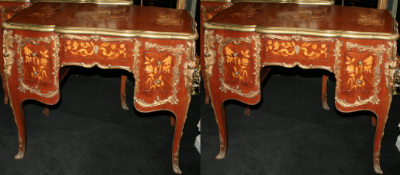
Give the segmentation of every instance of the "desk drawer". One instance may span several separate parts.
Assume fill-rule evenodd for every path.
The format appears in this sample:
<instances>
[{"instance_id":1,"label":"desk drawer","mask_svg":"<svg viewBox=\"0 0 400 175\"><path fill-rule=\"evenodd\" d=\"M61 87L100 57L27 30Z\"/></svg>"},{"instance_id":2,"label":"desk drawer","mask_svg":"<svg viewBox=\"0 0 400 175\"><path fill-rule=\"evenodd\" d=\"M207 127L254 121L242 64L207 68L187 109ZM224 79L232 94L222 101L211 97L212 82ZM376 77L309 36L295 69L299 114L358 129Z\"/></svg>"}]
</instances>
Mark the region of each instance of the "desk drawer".
<instances>
[{"instance_id":1,"label":"desk drawer","mask_svg":"<svg viewBox=\"0 0 400 175\"><path fill-rule=\"evenodd\" d=\"M76 40L66 39L64 42L64 46L65 58L76 58L99 59L114 60L123 61L127 61L127 52L129 49L127 43L115 42L93 41Z\"/></svg>"},{"instance_id":2,"label":"desk drawer","mask_svg":"<svg viewBox=\"0 0 400 175\"><path fill-rule=\"evenodd\" d=\"M265 49L267 58L281 57L286 58L302 59L317 60L328 60L329 56L330 47L329 43L313 42L293 41L271 40L266 40Z\"/></svg>"},{"instance_id":3,"label":"desk drawer","mask_svg":"<svg viewBox=\"0 0 400 175\"><path fill-rule=\"evenodd\" d=\"M230 84L236 82L248 83L252 83L254 82L253 78L254 72L254 61L250 55L250 45L243 45L227 44L224 48L223 52L225 59L225 73L224 78L226 82L230 81L232 83L228 83Z\"/></svg>"},{"instance_id":4,"label":"desk drawer","mask_svg":"<svg viewBox=\"0 0 400 175\"><path fill-rule=\"evenodd\" d=\"M142 80L140 86L142 91L172 91L173 71L173 67L175 66L176 62L175 56L171 53L146 52L144 54L145 61L143 59L141 67L142 69L140 74L144 77L139 78Z\"/></svg>"},{"instance_id":5,"label":"desk drawer","mask_svg":"<svg viewBox=\"0 0 400 175\"><path fill-rule=\"evenodd\" d=\"M228 37L224 38L223 35L216 35L217 41L219 45L218 48L218 68L220 85L220 90L223 92L231 92L240 96L247 98L252 98L258 95L259 91L260 82L259 77L259 72L261 68L260 61L259 51L261 48L260 37L257 35L250 36L237 38L232 38Z\"/></svg>"},{"instance_id":6,"label":"desk drawer","mask_svg":"<svg viewBox=\"0 0 400 175\"><path fill-rule=\"evenodd\" d=\"M18 63L19 89L20 91L25 93L28 92L47 98L51 98L57 95L59 91L58 73L59 69L59 39L57 35L35 38L31 38L30 35L25 36L19 35L15 35L16 41L18 45L17 50Z\"/></svg>"},{"instance_id":7,"label":"desk drawer","mask_svg":"<svg viewBox=\"0 0 400 175\"><path fill-rule=\"evenodd\" d=\"M349 52L345 52L345 59L342 64L343 70L343 83L342 88L346 91L371 91L375 88L373 86L374 76L374 69L377 64L377 60L376 56L372 53L365 53Z\"/></svg>"}]
</instances>

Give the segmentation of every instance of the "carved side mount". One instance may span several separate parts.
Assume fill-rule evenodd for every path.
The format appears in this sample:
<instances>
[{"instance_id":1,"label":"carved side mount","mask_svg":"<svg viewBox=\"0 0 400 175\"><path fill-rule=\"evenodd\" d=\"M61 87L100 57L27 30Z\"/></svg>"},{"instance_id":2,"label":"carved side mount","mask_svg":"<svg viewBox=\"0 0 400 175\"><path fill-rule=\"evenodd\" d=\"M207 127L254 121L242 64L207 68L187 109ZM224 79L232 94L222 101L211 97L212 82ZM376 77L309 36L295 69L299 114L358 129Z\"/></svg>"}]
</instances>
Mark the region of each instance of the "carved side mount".
<instances>
[{"instance_id":1,"label":"carved side mount","mask_svg":"<svg viewBox=\"0 0 400 175\"><path fill-rule=\"evenodd\" d=\"M6 82L8 82L8 79L11 75L12 66L14 63L15 51L14 51L9 48L14 48L13 45L15 39L14 38L12 35L13 30L4 30L3 39L3 49L4 67L4 74Z\"/></svg>"},{"instance_id":2,"label":"carved side mount","mask_svg":"<svg viewBox=\"0 0 400 175\"><path fill-rule=\"evenodd\" d=\"M197 60L195 54L195 43L194 41L190 42L188 40L187 44L188 48L187 47L185 51L186 55L186 59L183 65L184 70L183 71L184 76L185 80L185 87L187 90L189 98L190 97L192 93L193 82L194 72L196 68L196 64Z\"/></svg>"}]
</instances>

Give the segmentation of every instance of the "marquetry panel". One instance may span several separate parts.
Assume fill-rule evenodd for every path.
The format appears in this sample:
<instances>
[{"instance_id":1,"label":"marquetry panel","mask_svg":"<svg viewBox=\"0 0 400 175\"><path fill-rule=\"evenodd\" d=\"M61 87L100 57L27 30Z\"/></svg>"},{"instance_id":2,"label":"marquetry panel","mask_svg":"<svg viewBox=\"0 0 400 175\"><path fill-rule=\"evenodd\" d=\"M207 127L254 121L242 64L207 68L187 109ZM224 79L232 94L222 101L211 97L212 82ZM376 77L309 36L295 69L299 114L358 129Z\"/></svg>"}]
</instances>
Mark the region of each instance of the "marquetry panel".
<instances>
[{"instance_id":1,"label":"marquetry panel","mask_svg":"<svg viewBox=\"0 0 400 175\"><path fill-rule=\"evenodd\" d=\"M24 93L29 92L38 95L42 97L49 98L55 97L59 92L59 84L58 79L59 63L60 59L58 54L60 46L59 37L56 35L49 36L36 38L32 38L28 36L17 35L17 33L14 38L17 44L17 50L18 62L17 60L19 79L18 77L19 85L18 90Z\"/></svg>"},{"instance_id":2,"label":"marquetry panel","mask_svg":"<svg viewBox=\"0 0 400 175\"><path fill-rule=\"evenodd\" d=\"M343 79L343 83L342 88L347 91L351 90L352 91L371 91L375 88L373 87L374 73L374 68L377 63L377 56L372 53L365 53L349 52L345 52L345 59L342 63Z\"/></svg>"},{"instance_id":3,"label":"marquetry panel","mask_svg":"<svg viewBox=\"0 0 400 175\"><path fill-rule=\"evenodd\" d=\"M253 74L254 76L254 68L253 63L254 61L252 57L249 56L253 54L252 53L250 47L250 45L243 45L227 44L224 48L223 52L225 59L225 73L224 77L226 84L231 85L244 84L249 83L253 83L254 81Z\"/></svg>"},{"instance_id":4,"label":"marquetry panel","mask_svg":"<svg viewBox=\"0 0 400 175\"><path fill-rule=\"evenodd\" d=\"M99 59L114 60L123 61L127 61L127 53L129 49L127 43L115 42L94 41L72 40L64 40L64 50L66 58L81 58L94 59L92 58Z\"/></svg>"},{"instance_id":5,"label":"marquetry panel","mask_svg":"<svg viewBox=\"0 0 400 175\"><path fill-rule=\"evenodd\" d=\"M265 47L267 58L281 57L286 58L304 59L315 60L328 60L329 56L330 49L330 45L328 43L314 42L292 41L272 40L266 40Z\"/></svg>"},{"instance_id":6,"label":"marquetry panel","mask_svg":"<svg viewBox=\"0 0 400 175\"><path fill-rule=\"evenodd\" d=\"M50 58L49 45L40 44L38 45L31 44L27 44L22 48L23 64L23 82L27 85L34 87L41 86L48 86L48 84L52 84L54 79L54 75L52 74L53 64L53 59Z\"/></svg>"},{"instance_id":7,"label":"marquetry panel","mask_svg":"<svg viewBox=\"0 0 400 175\"><path fill-rule=\"evenodd\" d=\"M140 86L142 91L172 91L173 71L173 67L175 66L176 62L175 56L171 53L146 52L144 54L144 59L141 63L141 74L140 72L141 78L141 84Z\"/></svg>"},{"instance_id":8,"label":"marquetry panel","mask_svg":"<svg viewBox=\"0 0 400 175\"><path fill-rule=\"evenodd\" d=\"M233 38L228 37L224 38L223 35L216 34L216 40L218 44L218 67L220 87L219 89L224 93L229 92L239 95L246 98L252 98L258 95L259 91L260 82L259 77L259 72L261 68L260 59L260 54L261 46L260 37L257 35L249 36L245 37Z\"/></svg>"}]
</instances>

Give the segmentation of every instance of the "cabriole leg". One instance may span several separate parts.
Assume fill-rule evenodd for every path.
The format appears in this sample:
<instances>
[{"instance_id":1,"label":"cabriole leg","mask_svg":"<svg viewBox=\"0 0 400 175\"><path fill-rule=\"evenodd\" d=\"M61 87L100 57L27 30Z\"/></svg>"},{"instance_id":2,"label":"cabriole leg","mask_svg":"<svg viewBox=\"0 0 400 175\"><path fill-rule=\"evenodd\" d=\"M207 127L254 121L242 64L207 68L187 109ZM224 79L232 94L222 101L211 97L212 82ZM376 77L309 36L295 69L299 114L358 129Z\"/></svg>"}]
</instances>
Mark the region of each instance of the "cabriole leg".
<instances>
[{"instance_id":1,"label":"cabriole leg","mask_svg":"<svg viewBox=\"0 0 400 175\"><path fill-rule=\"evenodd\" d=\"M121 75L121 95L120 93L121 97L121 105L124 110L129 110L129 109L126 103L126 86L127 76L123 75Z\"/></svg>"},{"instance_id":2,"label":"cabriole leg","mask_svg":"<svg viewBox=\"0 0 400 175\"><path fill-rule=\"evenodd\" d=\"M327 86L328 76L324 75L322 77L322 104L324 109L326 110L330 110L330 109L327 102Z\"/></svg>"},{"instance_id":3,"label":"cabriole leg","mask_svg":"<svg viewBox=\"0 0 400 175\"><path fill-rule=\"evenodd\" d=\"M227 125L225 111L225 106L224 102L216 101L214 98L211 102L214 109L215 117L219 129L220 143L220 149L219 153L216 157L216 159L222 159L224 158L226 154L227 144Z\"/></svg>"},{"instance_id":4,"label":"cabriole leg","mask_svg":"<svg viewBox=\"0 0 400 175\"><path fill-rule=\"evenodd\" d=\"M244 113L246 116L250 116L250 107L251 106L247 105L246 106Z\"/></svg>"},{"instance_id":5,"label":"cabriole leg","mask_svg":"<svg viewBox=\"0 0 400 175\"><path fill-rule=\"evenodd\" d=\"M179 147L181 139L183 133L183 129L186 121L187 115L187 110L180 110L183 112L180 112L176 113L176 117L175 128L173 144L172 155L172 161L173 171L178 174L182 174L182 173L179 167Z\"/></svg>"},{"instance_id":6,"label":"cabriole leg","mask_svg":"<svg viewBox=\"0 0 400 175\"><path fill-rule=\"evenodd\" d=\"M382 111L378 112L377 113L376 133L375 134L373 158L374 168L375 172L379 174L383 174L383 173L380 166L380 151L382 138L384 134L384 130L386 123L387 116L388 114L388 110L384 109ZM388 105L390 106L390 102Z\"/></svg>"},{"instance_id":7,"label":"cabriole leg","mask_svg":"<svg viewBox=\"0 0 400 175\"><path fill-rule=\"evenodd\" d=\"M45 105L44 108L43 114L46 116L49 116L49 105Z\"/></svg>"},{"instance_id":8,"label":"cabriole leg","mask_svg":"<svg viewBox=\"0 0 400 175\"><path fill-rule=\"evenodd\" d=\"M21 159L24 157L26 148L26 132L25 119L23 105L21 101L16 99L17 98L11 98L11 104L14 116L15 122L17 126L18 132L19 141L18 154L13 158L17 159Z\"/></svg>"}]
</instances>

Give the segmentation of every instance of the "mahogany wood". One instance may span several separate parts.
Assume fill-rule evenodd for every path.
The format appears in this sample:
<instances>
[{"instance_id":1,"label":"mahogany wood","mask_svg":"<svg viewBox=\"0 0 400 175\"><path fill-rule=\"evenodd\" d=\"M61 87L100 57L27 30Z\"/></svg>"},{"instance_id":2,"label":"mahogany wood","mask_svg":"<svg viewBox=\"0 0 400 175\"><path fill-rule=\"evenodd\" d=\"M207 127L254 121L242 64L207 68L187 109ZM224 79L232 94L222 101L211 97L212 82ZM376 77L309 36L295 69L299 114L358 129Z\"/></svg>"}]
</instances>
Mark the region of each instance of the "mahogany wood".
<instances>
[{"instance_id":1,"label":"mahogany wood","mask_svg":"<svg viewBox=\"0 0 400 175\"><path fill-rule=\"evenodd\" d=\"M396 60L396 37L387 40L381 39L356 39L349 37L312 36L280 33L277 31L273 34L258 32L232 31L246 29L246 25L255 25L265 27L275 27L305 29L343 31L388 33L392 36L398 35L394 22L386 10L367 9L350 7L330 6L313 6L290 4L239 3L228 9L221 12L206 23L210 24L204 35L205 39L205 61L206 82L219 129L220 139L220 151L216 158L221 159L225 157L228 137L224 102L229 99L234 99L249 105L257 104L260 100L261 67L272 65L290 67L298 66L307 69L324 69L336 74L335 105L338 110L344 112L351 112L363 110L371 111L376 114L377 122L373 155L373 163L375 172L382 173L380 166L380 145L391 102L393 87L393 79L394 71L397 67ZM320 14L322 20L317 16L306 16L296 22L295 17L301 17L303 12L309 10L314 14ZM364 21L363 13L377 14L368 21ZM226 25L225 29L216 29L212 27L218 25ZM325 91L327 76L324 76L322 83ZM348 19L346 16L356 16L345 21L339 21L339 19ZM243 9L251 13L239 13ZM323 90L323 101L325 96Z\"/></svg>"},{"instance_id":2,"label":"mahogany wood","mask_svg":"<svg viewBox=\"0 0 400 175\"><path fill-rule=\"evenodd\" d=\"M322 105L325 110L330 110L330 109L327 102L327 84L329 76L325 75L322 75Z\"/></svg>"},{"instance_id":3,"label":"mahogany wood","mask_svg":"<svg viewBox=\"0 0 400 175\"><path fill-rule=\"evenodd\" d=\"M173 36L170 32L195 36L194 22L186 11L151 7L99 5L87 4L37 3L30 8L14 16L7 24L18 24L24 26L34 26L39 29L45 25L56 25L62 27L79 27L83 29L70 33L44 32L9 28L4 30L3 36L8 43L4 44L5 79L18 130L19 142L19 150L15 158L20 159L24 157L26 148L26 132L24 111L22 103L27 99L33 99L48 105L52 105L58 102L60 92L59 83L66 72L59 68L66 66L78 66L91 67L96 66L106 69L114 68L127 70L133 73L135 78L134 105L137 110L143 112L149 112L165 110L173 113L176 117L175 130L173 142L172 162L175 173L181 174L178 163L179 155L179 145L191 98L191 93L193 73L196 64L194 36L180 39L159 39L157 35L149 38L141 37L135 37L111 36L91 34L78 34L89 27L93 27L98 30L109 27L118 31L144 29L148 29L146 33L163 32L169 36ZM121 13L113 18L107 18L89 23L90 20L108 10ZM56 16L65 16L65 18L52 18ZM140 20L145 16L147 20ZM122 78L121 83L127 81ZM150 12L155 13L149 16ZM121 97L125 96L121 92Z\"/></svg>"}]
</instances>

